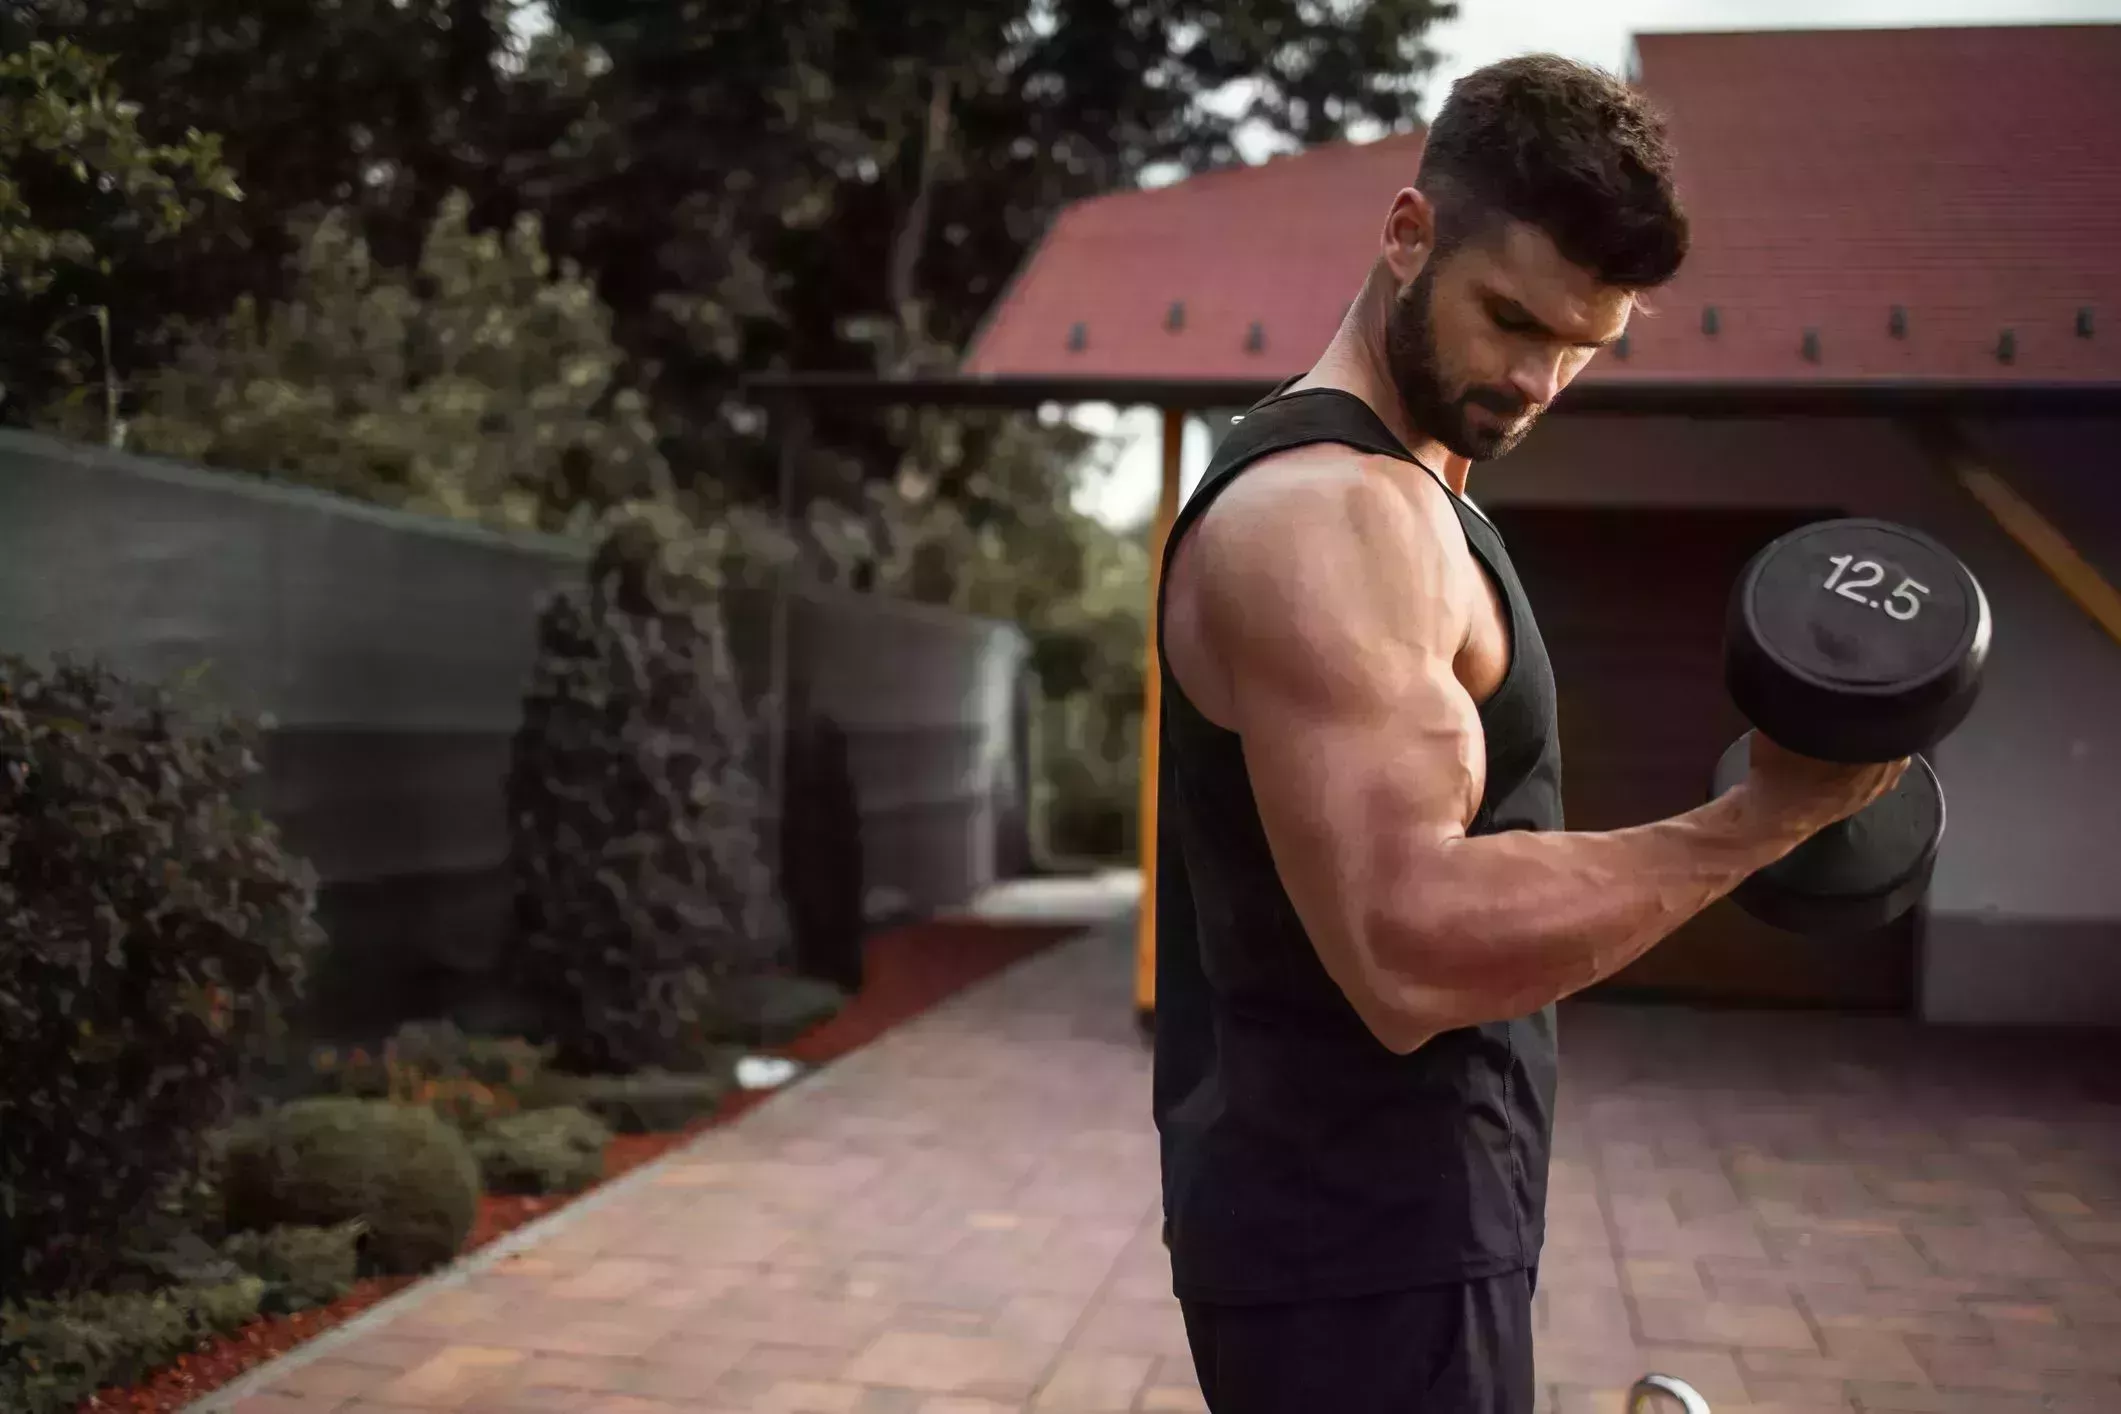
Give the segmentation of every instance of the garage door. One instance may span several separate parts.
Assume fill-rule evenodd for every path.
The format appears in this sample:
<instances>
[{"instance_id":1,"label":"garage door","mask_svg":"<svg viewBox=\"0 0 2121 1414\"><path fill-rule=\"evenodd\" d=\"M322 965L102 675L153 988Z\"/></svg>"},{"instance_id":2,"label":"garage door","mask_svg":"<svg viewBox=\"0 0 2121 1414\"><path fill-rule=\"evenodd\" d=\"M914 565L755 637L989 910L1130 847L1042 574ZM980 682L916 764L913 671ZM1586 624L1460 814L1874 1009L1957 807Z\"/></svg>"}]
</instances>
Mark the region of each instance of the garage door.
<instances>
[{"instance_id":1,"label":"garage door","mask_svg":"<svg viewBox=\"0 0 2121 1414\"><path fill-rule=\"evenodd\" d=\"M1777 534L1836 512L1779 512L1646 508L1489 507L1531 597L1556 673L1561 715L1565 807L1570 829L1612 829L1677 814L1702 803L1716 758L1746 725L1721 688L1721 640L1729 589L1748 558ZM1826 941L1792 937L1761 926L1727 903L1718 904L1600 988L1608 995L1752 1005L1788 1005L1905 1012L1912 1008L1915 956L1911 918L1862 938Z\"/></svg>"}]
</instances>

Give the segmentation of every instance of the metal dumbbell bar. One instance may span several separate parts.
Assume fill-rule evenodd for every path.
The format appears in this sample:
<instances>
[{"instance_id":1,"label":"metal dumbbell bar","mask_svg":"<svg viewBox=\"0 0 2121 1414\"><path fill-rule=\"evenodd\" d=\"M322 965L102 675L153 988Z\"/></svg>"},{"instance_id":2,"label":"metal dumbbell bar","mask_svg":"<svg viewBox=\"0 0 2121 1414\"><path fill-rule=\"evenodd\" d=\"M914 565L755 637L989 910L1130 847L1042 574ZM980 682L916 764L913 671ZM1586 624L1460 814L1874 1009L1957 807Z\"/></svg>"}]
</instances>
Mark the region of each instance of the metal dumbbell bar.
<instances>
[{"instance_id":1,"label":"metal dumbbell bar","mask_svg":"<svg viewBox=\"0 0 2121 1414\"><path fill-rule=\"evenodd\" d=\"M1680 1414L1712 1414L1711 1408L1705 1399L1686 1382L1675 1377L1652 1373L1637 1381L1629 1393L1626 1414L1670 1414L1676 1410Z\"/></svg>"}]
</instances>

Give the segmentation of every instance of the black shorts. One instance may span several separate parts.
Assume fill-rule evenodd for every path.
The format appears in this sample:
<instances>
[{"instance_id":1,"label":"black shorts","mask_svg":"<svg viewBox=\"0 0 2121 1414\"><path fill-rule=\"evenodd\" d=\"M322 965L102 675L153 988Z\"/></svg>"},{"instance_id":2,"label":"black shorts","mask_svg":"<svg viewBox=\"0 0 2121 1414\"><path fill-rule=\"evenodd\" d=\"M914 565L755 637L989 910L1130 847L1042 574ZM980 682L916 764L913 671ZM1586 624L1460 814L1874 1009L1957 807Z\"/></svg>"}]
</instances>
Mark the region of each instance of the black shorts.
<instances>
[{"instance_id":1,"label":"black shorts","mask_svg":"<svg viewBox=\"0 0 2121 1414\"><path fill-rule=\"evenodd\" d=\"M1201 1389L1212 1414L1530 1414L1534 1406L1532 1272L1521 1270L1482 1280L1338 1300L1258 1305L1181 1304Z\"/></svg>"}]
</instances>

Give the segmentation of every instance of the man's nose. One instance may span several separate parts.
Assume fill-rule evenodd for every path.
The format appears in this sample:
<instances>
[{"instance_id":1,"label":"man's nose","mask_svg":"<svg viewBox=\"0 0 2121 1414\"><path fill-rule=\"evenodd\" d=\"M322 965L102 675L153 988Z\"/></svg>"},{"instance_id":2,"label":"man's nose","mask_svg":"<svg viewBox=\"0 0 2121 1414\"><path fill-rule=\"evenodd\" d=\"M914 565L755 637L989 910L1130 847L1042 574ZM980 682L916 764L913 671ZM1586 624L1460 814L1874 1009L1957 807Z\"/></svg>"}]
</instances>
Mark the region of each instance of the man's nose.
<instances>
[{"instance_id":1,"label":"man's nose","mask_svg":"<svg viewBox=\"0 0 2121 1414\"><path fill-rule=\"evenodd\" d=\"M1530 352L1519 358L1511 370L1510 385L1526 402L1529 407L1543 407L1555 399L1562 387L1564 375L1564 355L1558 350L1540 350Z\"/></svg>"}]
</instances>

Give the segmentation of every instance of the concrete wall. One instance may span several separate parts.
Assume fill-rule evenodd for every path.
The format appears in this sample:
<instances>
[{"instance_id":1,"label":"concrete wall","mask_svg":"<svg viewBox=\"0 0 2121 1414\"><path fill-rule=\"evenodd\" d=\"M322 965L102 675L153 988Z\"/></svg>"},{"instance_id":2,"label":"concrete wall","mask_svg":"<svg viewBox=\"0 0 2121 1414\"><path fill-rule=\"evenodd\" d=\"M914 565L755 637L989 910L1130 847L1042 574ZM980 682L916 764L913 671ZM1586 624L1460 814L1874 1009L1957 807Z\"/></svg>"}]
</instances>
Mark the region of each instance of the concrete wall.
<instances>
[{"instance_id":1,"label":"concrete wall","mask_svg":"<svg viewBox=\"0 0 2121 1414\"><path fill-rule=\"evenodd\" d=\"M498 535L254 480L32 436L0 433L0 649L38 660L61 654L97 659L129 677L163 681L202 666L201 695L244 716L269 718L260 803L320 879L318 914L332 941L310 989L313 1024L327 1033L387 1016L411 998L449 999L489 965L509 926L512 890L503 788L532 660L538 597L579 573L580 551L555 539Z\"/></svg>"},{"instance_id":2,"label":"concrete wall","mask_svg":"<svg viewBox=\"0 0 2121 1414\"><path fill-rule=\"evenodd\" d=\"M471 996L512 925L505 784L534 654L540 598L580 575L581 547L555 539L490 533L255 480L0 431L0 653L94 657L129 675L162 681L208 663L202 686L221 705L274 721L264 743L264 807L321 877L320 913L334 944L313 994L330 1005L319 1027L358 1033ZM1027 645L1016 627L870 596L807 587L790 598L789 698L844 730L864 826L868 880L920 912L964 903L1024 856L1023 736L1016 690L1026 670ZM733 658L753 695L767 683L773 596L757 593L729 604ZM770 854L777 821L761 821Z\"/></svg>"},{"instance_id":3,"label":"concrete wall","mask_svg":"<svg viewBox=\"0 0 2121 1414\"><path fill-rule=\"evenodd\" d=\"M1969 721L1932 754L1949 799L1949 826L1922 926L1921 1012L1937 1022L2121 1025L2121 760L2121 649L1890 422L1852 419L1709 420L1583 416L1553 418L1509 458L1476 470L1469 492L1477 502L1532 504L1785 506L1891 518L1936 535L1968 564L1990 599L1996 633L1985 690ZM2075 493L2059 455L2041 473L2050 504ZM2020 439L2035 448L2077 448L2083 431L2065 435L2050 425ZM1703 585L1691 592L1724 594L1728 585Z\"/></svg>"},{"instance_id":4,"label":"concrete wall","mask_svg":"<svg viewBox=\"0 0 2121 1414\"><path fill-rule=\"evenodd\" d=\"M849 763L863 820L864 868L879 907L925 913L962 904L1028 861L1028 740L1021 699L1029 674L1029 642L1016 626L881 597L811 587L795 598L790 617L790 693L795 712L831 719L847 736Z\"/></svg>"}]
</instances>

